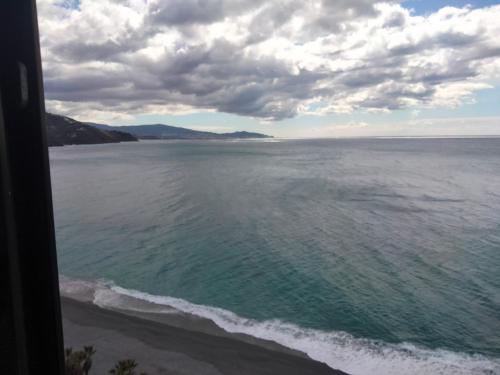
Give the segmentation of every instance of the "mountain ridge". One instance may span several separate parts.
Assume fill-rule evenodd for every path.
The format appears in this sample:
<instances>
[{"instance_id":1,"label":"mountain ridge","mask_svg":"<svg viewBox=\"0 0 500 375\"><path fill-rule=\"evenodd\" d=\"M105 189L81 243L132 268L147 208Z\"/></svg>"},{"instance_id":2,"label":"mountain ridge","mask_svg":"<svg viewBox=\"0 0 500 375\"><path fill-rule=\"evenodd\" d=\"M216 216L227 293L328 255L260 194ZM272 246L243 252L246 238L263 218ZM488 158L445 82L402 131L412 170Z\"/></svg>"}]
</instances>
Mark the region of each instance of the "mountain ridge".
<instances>
[{"instance_id":1,"label":"mountain ridge","mask_svg":"<svg viewBox=\"0 0 500 375\"><path fill-rule=\"evenodd\" d=\"M251 139L256 138L261 139L274 137L259 133L239 131L228 133L218 133L203 131L201 131L164 124L148 124L140 125L118 126L112 126L103 124L91 123L86 123L89 125L102 130L127 132L140 139L197 139L201 140L206 139Z\"/></svg>"},{"instance_id":2,"label":"mountain ridge","mask_svg":"<svg viewBox=\"0 0 500 375\"><path fill-rule=\"evenodd\" d=\"M80 122L69 117L50 113L46 113L46 119L47 141L49 147L54 146L89 144L117 143L124 142L135 142L139 141L136 137L129 133L113 129L106 130L104 129L99 129L82 122Z\"/></svg>"}]
</instances>

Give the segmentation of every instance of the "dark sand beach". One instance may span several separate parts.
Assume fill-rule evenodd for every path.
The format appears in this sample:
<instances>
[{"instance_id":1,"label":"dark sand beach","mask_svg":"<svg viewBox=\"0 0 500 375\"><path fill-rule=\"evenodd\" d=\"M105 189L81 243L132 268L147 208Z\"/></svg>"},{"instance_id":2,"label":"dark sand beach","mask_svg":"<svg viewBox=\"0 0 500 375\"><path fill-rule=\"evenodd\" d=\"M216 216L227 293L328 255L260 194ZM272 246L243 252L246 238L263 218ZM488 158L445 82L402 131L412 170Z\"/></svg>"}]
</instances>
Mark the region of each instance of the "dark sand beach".
<instances>
[{"instance_id":1,"label":"dark sand beach","mask_svg":"<svg viewBox=\"0 0 500 375\"><path fill-rule=\"evenodd\" d=\"M66 347L80 348L84 345L93 345L97 351L94 358L91 374L106 374L117 360L133 357L140 365L138 369L151 374L222 375L236 374L241 375L257 375L262 374L285 375L304 374L319 375L323 374L338 375L346 374L330 368L324 364L312 360L302 353L296 352L274 343L245 336L232 334L209 327L201 328L207 324L188 317L178 318L173 313L169 321L161 321L153 316L134 316L130 314L101 308L90 303L62 297L62 307L65 342ZM181 328L181 324L191 321L193 329Z\"/></svg>"}]
</instances>

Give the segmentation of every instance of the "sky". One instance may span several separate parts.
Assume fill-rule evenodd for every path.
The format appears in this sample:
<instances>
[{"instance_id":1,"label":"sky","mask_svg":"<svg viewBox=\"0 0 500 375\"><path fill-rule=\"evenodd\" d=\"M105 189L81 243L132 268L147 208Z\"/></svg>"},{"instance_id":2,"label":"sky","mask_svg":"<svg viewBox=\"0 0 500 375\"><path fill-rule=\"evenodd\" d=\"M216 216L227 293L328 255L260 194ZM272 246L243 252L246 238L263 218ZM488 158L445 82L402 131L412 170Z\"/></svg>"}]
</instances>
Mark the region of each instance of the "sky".
<instances>
[{"instance_id":1,"label":"sky","mask_svg":"<svg viewBox=\"0 0 500 375\"><path fill-rule=\"evenodd\" d=\"M254 131L279 137L300 138L383 136L500 135L500 1L424 0L376 1L366 0L37 0L46 106L47 110L83 121L120 125L159 123L215 132Z\"/></svg>"}]
</instances>

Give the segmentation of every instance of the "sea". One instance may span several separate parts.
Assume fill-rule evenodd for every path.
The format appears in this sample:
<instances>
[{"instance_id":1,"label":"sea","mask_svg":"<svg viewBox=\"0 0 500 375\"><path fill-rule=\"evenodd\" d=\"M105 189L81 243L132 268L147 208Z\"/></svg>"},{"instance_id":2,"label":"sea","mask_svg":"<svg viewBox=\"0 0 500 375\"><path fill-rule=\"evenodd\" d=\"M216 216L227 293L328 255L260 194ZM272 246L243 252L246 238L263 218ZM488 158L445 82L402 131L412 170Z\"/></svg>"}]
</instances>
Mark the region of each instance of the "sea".
<instances>
[{"instance_id":1,"label":"sea","mask_svg":"<svg viewBox=\"0 0 500 375\"><path fill-rule=\"evenodd\" d=\"M62 283L74 287L77 282L97 285L93 303L125 309L130 298L163 307L166 315L176 311L208 318L224 330L249 334L304 352L312 358L353 375L447 375L500 374L500 138L363 138L302 140L284 139L233 141L143 141L136 143L51 147L50 158L59 269ZM140 309L140 302L129 308Z\"/></svg>"}]
</instances>

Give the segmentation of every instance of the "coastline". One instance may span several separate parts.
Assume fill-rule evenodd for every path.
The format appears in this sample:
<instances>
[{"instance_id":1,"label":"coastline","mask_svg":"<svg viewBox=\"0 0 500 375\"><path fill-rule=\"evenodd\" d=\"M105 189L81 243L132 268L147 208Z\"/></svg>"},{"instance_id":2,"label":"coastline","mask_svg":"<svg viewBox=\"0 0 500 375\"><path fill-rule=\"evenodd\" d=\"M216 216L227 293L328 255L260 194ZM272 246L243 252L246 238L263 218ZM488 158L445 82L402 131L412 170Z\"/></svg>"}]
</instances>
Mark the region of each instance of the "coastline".
<instances>
[{"instance_id":1,"label":"coastline","mask_svg":"<svg viewBox=\"0 0 500 375\"><path fill-rule=\"evenodd\" d=\"M171 314L169 323L165 318L160 318L160 314L148 313L143 314L104 309L89 302L61 296L65 347L81 348L85 345L93 345L97 351L90 374L106 373L118 359L134 358L139 364L138 369L150 374L223 375L235 374L247 375L271 374L275 375L312 374L347 375L346 373L332 369L325 364L312 360L304 354L274 343L239 334L232 334L224 331L217 333L214 327L205 327L205 322L189 317L181 317ZM192 319L194 329L187 329L181 326Z\"/></svg>"},{"instance_id":2,"label":"coastline","mask_svg":"<svg viewBox=\"0 0 500 375\"><path fill-rule=\"evenodd\" d=\"M94 345L98 350L94 362L98 368L93 374L107 373L117 360L131 358L148 367L138 369L149 374L233 374L233 370L223 372L210 361L213 355L205 351L207 346L216 351L215 356L222 355L221 363L243 361L237 367L247 366L246 353L257 353L255 358L262 358L266 366L252 368L242 374L307 374L311 373L326 374L371 374L389 375L433 373L463 375L498 373L500 363L494 358L436 349L420 348L410 343L393 344L353 337L344 332L326 332L306 329L283 322L270 320L259 322L236 315L230 311L211 306L197 305L178 298L149 294L121 287L108 280L82 280L60 275L60 290L62 301L66 345L76 349L86 345ZM218 340L229 340L235 349L229 356ZM279 354L289 356L283 367L271 365ZM139 319L144 327L129 331L129 319ZM293 372L294 362L299 359L308 361L299 372ZM173 337L180 333L189 337L179 348ZM164 334L142 337L143 332L159 331L168 330ZM198 342L199 347L193 353L190 346L191 342ZM322 366L320 372L314 370L318 365ZM197 354L200 350L203 354L201 358Z\"/></svg>"}]
</instances>

